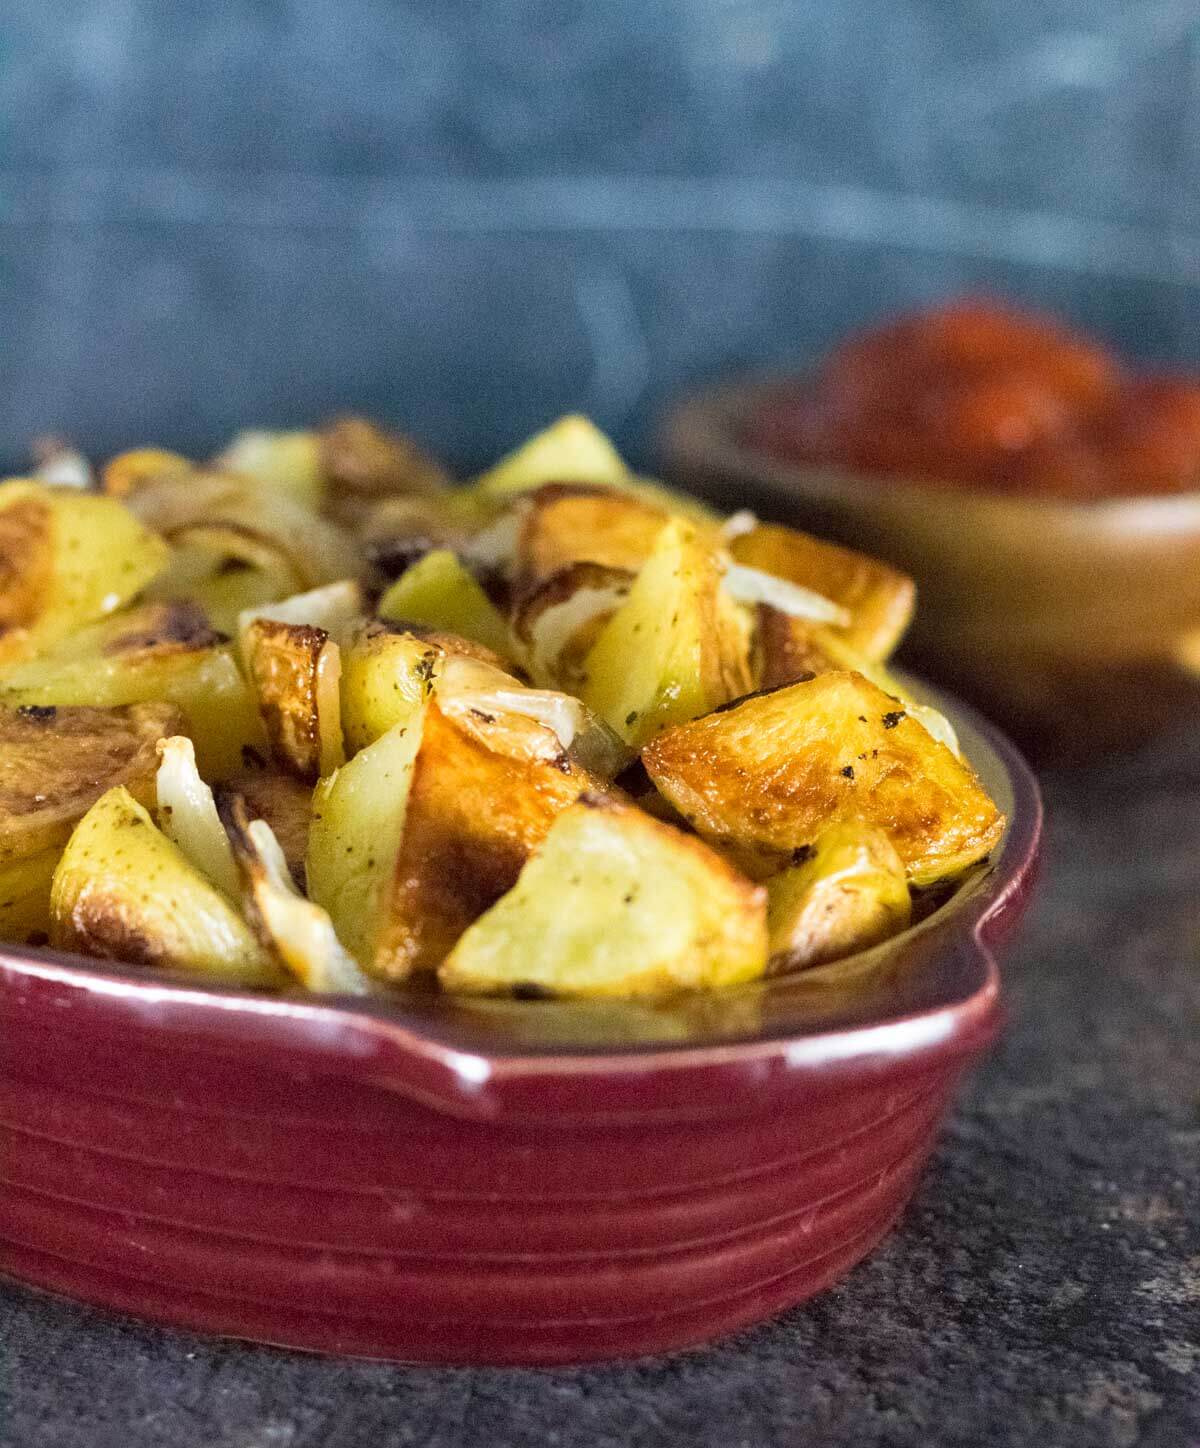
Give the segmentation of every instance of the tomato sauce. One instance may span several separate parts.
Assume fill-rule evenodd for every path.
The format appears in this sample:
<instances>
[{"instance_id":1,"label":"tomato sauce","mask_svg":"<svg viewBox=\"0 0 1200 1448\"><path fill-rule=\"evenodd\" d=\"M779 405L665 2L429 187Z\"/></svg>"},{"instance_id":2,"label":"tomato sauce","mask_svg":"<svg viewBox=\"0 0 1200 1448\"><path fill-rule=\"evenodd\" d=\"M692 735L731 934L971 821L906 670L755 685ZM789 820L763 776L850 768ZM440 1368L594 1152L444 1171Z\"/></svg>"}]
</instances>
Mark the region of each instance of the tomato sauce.
<instances>
[{"instance_id":1,"label":"tomato sauce","mask_svg":"<svg viewBox=\"0 0 1200 1448\"><path fill-rule=\"evenodd\" d=\"M1088 499L1200 490L1200 378L1133 372L1100 344L1048 318L999 303L969 299L900 318L847 339L828 354L810 381L780 391L759 407L744 435L750 445L789 461L837 466L872 475L1006 493Z\"/></svg>"}]
</instances>

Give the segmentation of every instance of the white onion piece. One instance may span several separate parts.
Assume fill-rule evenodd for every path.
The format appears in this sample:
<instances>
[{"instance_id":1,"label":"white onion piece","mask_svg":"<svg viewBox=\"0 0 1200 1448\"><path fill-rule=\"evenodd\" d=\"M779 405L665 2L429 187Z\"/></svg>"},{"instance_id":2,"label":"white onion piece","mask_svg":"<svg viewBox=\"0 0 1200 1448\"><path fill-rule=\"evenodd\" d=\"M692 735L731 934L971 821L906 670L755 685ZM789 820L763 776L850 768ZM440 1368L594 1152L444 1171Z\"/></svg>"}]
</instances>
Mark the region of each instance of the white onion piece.
<instances>
[{"instance_id":1,"label":"white onion piece","mask_svg":"<svg viewBox=\"0 0 1200 1448\"><path fill-rule=\"evenodd\" d=\"M950 721L939 711L930 706L904 699L906 712L915 720L922 725L933 738L946 746L958 759L963 757L957 735Z\"/></svg>"},{"instance_id":2,"label":"white onion piece","mask_svg":"<svg viewBox=\"0 0 1200 1448\"><path fill-rule=\"evenodd\" d=\"M83 491L93 490L95 483L95 477L90 463L82 453L68 446L50 449L40 458L34 476L39 482L52 486L65 487Z\"/></svg>"},{"instance_id":3,"label":"white onion piece","mask_svg":"<svg viewBox=\"0 0 1200 1448\"><path fill-rule=\"evenodd\" d=\"M817 592L781 579L760 570L731 562L726 565L724 583L727 591L734 600L745 605L766 604L786 614L819 623L846 626L852 621L848 611Z\"/></svg>"},{"instance_id":4,"label":"white onion piece","mask_svg":"<svg viewBox=\"0 0 1200 1448\"><path fill-rule=\"evenodd\" d=\"M158 820L164 832L194 866L214 885L234 902L240 895L239 876L230 844L217 810L212 790L198 773L192 740L184 736L173 736L158 742L159 765L156 778Z\"/></svg>"},{"instance_id":5,"label":"white onion piece","mask_svg":"<svg viewBox=\"0 0 1200 1448\"><path fill-rule=\"evenodd\" d=\"M338 940L329 914L320 906L299 894L293 883L281 846L267 822L257 818L247 826L245 872L249 890L265 931L284 965L309 991L360 995L370 993L371 984Z\"/></svg>"},{"instance_id":6,"label":"white onion piece","mask_svg":"<svg viewBox=\"0 0 1200 1448\"><path fill-rule=\"evenodd\" d=\"M572 640L598 616L615 611L628 595L629 584L615 585L601 587L582 586L560 603L551 604L540 611L529 625L530 642L527 661L535 680L548 682L554 679L562 655Z\"/></svg>"},{"instance_id":7,"label":"white onion piece","mask_svg":"<svg viewBox=\"0 0 1200 1448\"><path fill-rule=\"evenodd\" d=\"M728 517L720 529L720 536L723 543L727 544L737 538L752 532L759 524L759 520L751 510L739 510Z\"/></svg>"},{"instance_id":8,"label":"white onion piece","mask_svg":"<svg viewBox=\"0 0 1200 1448\"><path fill-rule=\"evenodd\" d=\"M515 561L522 522L523 509L512 507L493 522L473 535L459 546L460 555L471 564L487 570L508 570Z\"/></svg>"}]
</instances>

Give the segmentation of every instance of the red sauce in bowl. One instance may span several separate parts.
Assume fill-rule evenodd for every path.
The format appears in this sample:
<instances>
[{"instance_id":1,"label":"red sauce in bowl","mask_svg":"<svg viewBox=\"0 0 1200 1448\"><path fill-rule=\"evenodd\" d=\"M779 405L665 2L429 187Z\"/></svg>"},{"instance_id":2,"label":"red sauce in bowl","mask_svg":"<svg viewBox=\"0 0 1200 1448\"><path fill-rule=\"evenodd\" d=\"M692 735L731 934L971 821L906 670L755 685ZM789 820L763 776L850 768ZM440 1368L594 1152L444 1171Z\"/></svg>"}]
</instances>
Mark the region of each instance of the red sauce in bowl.
<instances>
[{"instance_id":1,"label":"red sauce in bowl","mask_svg":"<svg viewBox=\"0 0 1200 1448\"><path fill-rule=\"evenodd\" d=\"M830 352L809 382L790 384L759 405L744 434L748 444L788 461L841 467L864 473L946 486L1081 499L1173 493L1200 489L1200 378L1132 373L1100 344L1046 317L990 301L964 300L895 320L851 337Z\"/></svg>"}]
</instances>

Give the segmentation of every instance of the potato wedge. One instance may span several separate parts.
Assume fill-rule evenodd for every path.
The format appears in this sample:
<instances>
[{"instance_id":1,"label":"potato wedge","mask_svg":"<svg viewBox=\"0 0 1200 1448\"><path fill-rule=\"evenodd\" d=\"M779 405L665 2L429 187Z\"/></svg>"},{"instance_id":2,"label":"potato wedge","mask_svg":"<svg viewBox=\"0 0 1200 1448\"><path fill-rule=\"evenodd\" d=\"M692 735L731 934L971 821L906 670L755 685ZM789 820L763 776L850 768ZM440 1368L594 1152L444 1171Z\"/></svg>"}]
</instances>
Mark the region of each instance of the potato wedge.
<instances>
[{"instance_id":1,"label":"potato wedge","mask_svg":"<svg viewBox=\"0 0 1200 1448\"><path fill-rule=\"evenodd\" d=\"M386 621L427 626L473 640L503 656L511 657L513 646L505 621L477 581L452 552L436 549L407 569L379 600L378 613Z\"/></svg>"},{"instance_id":2,"label":"potato wedge","mask_svg":"<svg viewBox=\"0 0 1200 1448\"><path fill-rule=\"evenodd\" d=\"M293 776L273 768L251 766L216 784L213 791L219 815L227 798L236 795L244 801L250 819L261 819L267 823L283 851L291 876L299 889L305 887L305 866L312 812L313 790Z\"/></svg>"},{"instance_id":3,"label":"potato wedge","mask_svg":"<svg viewBox=\"0 0 1200 1448\"><path fill-rule=\"evenodd\" d=\"M35 855L6 864L0 862L0 941L22 944L35 937L47 938L50 926L50 896L53 876L62 852L58 846Z\"/></svg>"},{"instance_id":4,"label":"potato wedge","mask_svg":"<svg viewBox=\"0 0 1200 1448\"><path fill-rule=\"evenodd\" d=\"M474 488L482 493L502 497L526 491L551 482L573 482L605 485L629 481L631 474L610 441L590 420L580 415L568 415L528 440L475 480Z\"/></svg>"},{"instance_id":5,"label":"potato wedge","mask_svg":"<svg viewBox=\"0 0 1200 1448\"><path fill-rule=\"evenodd\" d=\"M860 822L884 829L904 862L910 884L925 885L954 876L988 854L1002 837L1005 820L969 768L929 734L898 701L855 672L834 672L743 700L731 708L679 726L651 741L641 758L660 792L707 838L732 852L755 875L784 865L794 850L814 843L823 830L838 822Z\"/></svg>"},{"instance_id":6,"label":"potato wedge","mask_svg":"<svg viewBox=\"0 0 1200 1448\"><path fill-rule=\"evenodd\" d=\"M760 524L730 541L730 551L736 561L819 593L850 612L850 622L841 630L847 644L873 661L885 660L895 648L912 618L916 591L911 578L879 560L781 525Z\"/></svg>"},{"instance_id":7,"label":"potato wedge","mask_svg":"<svg viewBox=\"0 0 1200 1448\"><path fill-rule=\"evenodd\" d=\"M50 942L56 948L120 962L193 972L231 985L278 986L282 973L229 901L191 865L181 851L156 828L148 812L120 785L101 796L75 828L56 870L52 884Z\"/></svg>"},{"instance_id":8,"label":"potato wedge","mask_svg":"<svg viewBox=\"0 0 1200 1448\"><path fill-rule=\"evenodd\" d=\"M543 838L555 815L586 790L603 790L604 782L571 761L552 732L529 719L451 718L431 699L412 723L393 729L318 788L308 862L310 893L329 910L341 939L367 973L396 981L436 968L464 929L514 883L531 849Z\"/></svg>"},{"instance_id":9,"label":"potato wedge","mask_svg":"<svg viewBox=\"0 0 1200 1448\"><path fill-rule=\"evenodd\" d=\"M524 588L534 584L575 563L591 563L636 574L650 555L670 515L665 511L618 490L591 485L551 483L531 491L521 511L516 560L516 574Z\"/></svg>"},{"instance_id":10,"label":"potato wedge","mask_svg":"<svg viewBox=\"0 0 1200 1448\"><path fill-rule=\"evenodd\" d=\"M241 642L273 757L284 768L310 784L338 768L344 761L340 690L341 656L339 647L322 628L257 617L247 628Z\"/></svg>"},{"instance_id":11,"label":"potato wedge","mask_svg":"<svg viewBox=\"0 0 1200 1448\"><path fill-rule=\"evenodd\" d=\"M195 468L191 460L175 452L153 447L146 447L126 451L113 457L104 467L101 474L101 487L104 493L119 500L125 499L144 485L169 476L177 476L191 472Z\"/></svg>"},{"instance_id":12,"label":"potato wedge","mask_svg":"<svg viewBox=\"0 0 1200 1448\"><path fill-rule=\"evenodd\" d=\"M306 863L307 895L329 913L339 939L359 965L370 974L386 974L377 963L384 955L384 941L391 921L397 864L404 834L406 810L426 715L424 708L406 723L398 724L351 758L346 765L319 783L314 794Z\"/></svg>"},{"instance_id":13,"label":"potato wedge","mask_svg":"<svg viewBox=\"0 0 1200 1448\"><path fill-rule=\"evenodd\" d=\"M879 943L906 929L911 919L911 900L903 863L884 831L853 821L832 825L820 834L807 857L767 881L770 973L802 969L850 955Z\"/></svg>"},{"instance_id":14,"label":"potato wedge","mask_svg":"<svg viewBox=\"0 0 1200 1448\"><path fill-rule=\"evenodd\" d=\"M625 603L609 619L586 657L581 695L587 705L635 748L668 727L709 712L750 689L749 632L738 609L721 589L722 567L717 553L688 523L675 519L662 530L651 555L635 579Z\"/></svg>"},{"instance_id":15,"label":"potato wedge","mask_svg":"<svg viewBox=\"0 0 1200 1448\"><path fill-rule=\"evenodd\" d=\"M325 499L326 484L320 436L309 430L283 431L247 430L237 434L212 464L216 469L249 478L267 487L283 490L315 513L319 511Z\"/></svg>"},{"instance_id":16,"label":"potato wedge","mask_svg":"<svg viewBox=\"0 0 1200 1448\"><path fill-rule=\"evenodd\" d=\"M0 632L22 630L20 639L9 639L4 652L27 656L57 642L81 626L119 610L167 566L169 547L116 500L72 490L16 480L0 484Z\"/></svg>"},{"instance_id":17,"label":"potato wedge","mask_svg":"<svg viewBox=\"0 0 1200 1448\"><path fill-rule=\"evenodd\" d=\"M327 503L334 503L345 497L361 500L375 500L399 496L437 497L449 487L451 480L444 468L409 437L360 417L343 416L326 425L317 435L321 468L326 480Z\"/></svg>"},{"instance_id":18,"label":"potato wedge","mask_svg":"<svg viewBox=\"0 0 1200 1448\"><path fill-rule=\"evenodd\" d=\"M559 814L512 889L464 933L437 973L446 990L480 994L635 997L700 987L714 988L753 980L762 974L768 957L764 889L749 882L700 841L651 818L631 805L587 795Z\"/></svg>"},{"instance_id":19,"label":"potato wedge","mask_svg":"<svg viewBox=\"0 0 1200 1448\"><path fill-rule=\"evenodd\" d=\"M175 536L170 562L165 570L144 593L147 599L190 602L200 607L214 627L221 632L235 632L240 615L251 608L260 608L297 591L297 576L281 552L226 528L197 528L181 530Z\"/></svg>"},{"instance_id":20,"label":"potato wedge","mask_svg":"<svg viewBox=\"0 0 1200 1448\"><path fill-rule=\"evenodd\" d=\"M298 892L292 879L284 853L267 822L252 818L243 797L227 795L223 804L224 821L244 887L243 909L261 943L306 989L314 992L362 995L370 992L369 982L338 940L328 913Z\"/></svg>"},{"instance_id":21,"label":"potato wedge","mask_svg":"<svg viewBox=\"0 0 1200 1448\"><path fill-rule=\"evenodd\" d=\"M470 528L443 498L401 496L372 506L357 524L357 535L368 560L385 580L393 581L431 552L446 550L461 556L465 553L470 535Z\"/></svg>"},{"instance_id":22,"label":"potato wedge","mask_svg":"<svg viewBox=\"0 0 1200 1448\"><path fill-rule=\"evenodd\" d=\"M179 731L183 719L178 709L168 703L143 703L124 708L52 707L0 708L0 866L62 847L78 820L113 785L124 784L144 803L153 799L158 740Z\"/></svg>"},{"instance_id":23,"label":"potato wedge","mask_svg":"<svg viewBox=\"0 0 1200 1448\"><path fill-rule=\"evenodd\" d=\"M102 709L160 700L177 705L185 713L185 727L170 732L186 732L195 742L202 774L211 779L241 768L244 749L265 748L265 738L252 693L241 676L229 645L209 628L202 611L192 604L162 602L142 605L81 630L43 655L0 671L0 707L91 705Z\"/></svg>"}]
</instances>

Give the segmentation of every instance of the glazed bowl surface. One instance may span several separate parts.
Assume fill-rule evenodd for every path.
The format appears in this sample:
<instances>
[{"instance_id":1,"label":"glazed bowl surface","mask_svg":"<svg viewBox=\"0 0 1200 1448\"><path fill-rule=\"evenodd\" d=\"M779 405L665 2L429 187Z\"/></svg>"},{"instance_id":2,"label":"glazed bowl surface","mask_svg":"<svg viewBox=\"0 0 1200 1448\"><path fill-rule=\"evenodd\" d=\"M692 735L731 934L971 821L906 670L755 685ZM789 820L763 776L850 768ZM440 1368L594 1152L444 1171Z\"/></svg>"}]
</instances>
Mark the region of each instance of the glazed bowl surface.
<instances>
[{"instance_id":1,"label":"glazed bowl surface","mask_svg":"<svg viewBox=\"0 0 1200 1448\"><path fill-rule=\"evenodd\" d=\"M937 701L950 711L972 760L1010 820L1003 847L944 904L903 936L840 964L729 991L650 1003L460 1002L420 992L383 1001L259 995L22 948L0 948L0 1271L35 1286L184 1328L304 1349L404 1361L547 1364L632 1356L693 1345L779 1311L836 1281L886 1234L910 1196L961 1073L994 1037L1000 1017L996 954L1022 915L1034 878L1042 813L1034 780L1012 745L965 710Z\"/></svg>"},{"instance_id":2,"label":"glazed bowl surface","mask_svg":"<svg viewBox=\"0 0 1200 1448\"><path fill-rule=\"evenodd\" d=\"M1200 715L1200 493L1083 503L1041 497L1016 497L855 475L841 470L790 463L748 446L742 439L748 419L766 402L794 391L804 378L778 376L723 385L685 399L666 418L659 439L665 474L729 508L748 508L880 556L904 568L917 579L919 603L903 656L919 670L968 698L1038 754L1070 759L1130 745Z\"/></svg>"}]
</instances>

